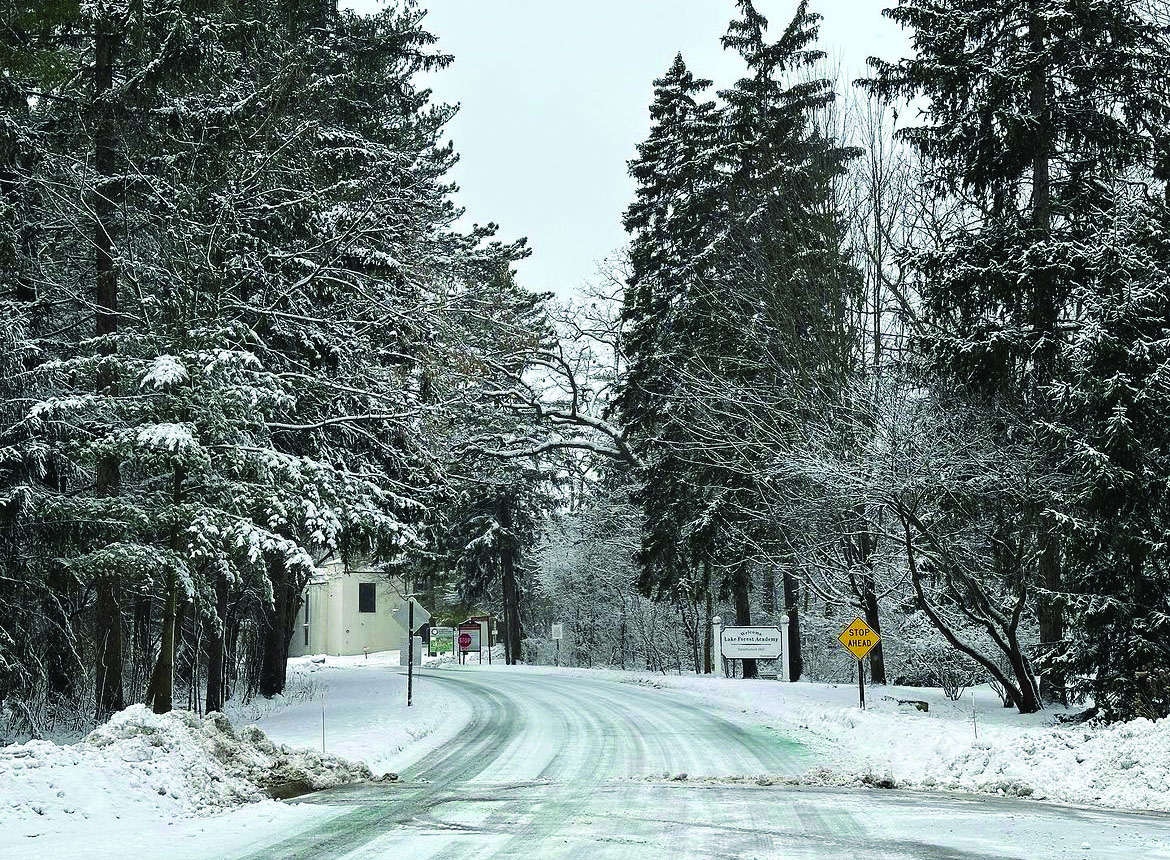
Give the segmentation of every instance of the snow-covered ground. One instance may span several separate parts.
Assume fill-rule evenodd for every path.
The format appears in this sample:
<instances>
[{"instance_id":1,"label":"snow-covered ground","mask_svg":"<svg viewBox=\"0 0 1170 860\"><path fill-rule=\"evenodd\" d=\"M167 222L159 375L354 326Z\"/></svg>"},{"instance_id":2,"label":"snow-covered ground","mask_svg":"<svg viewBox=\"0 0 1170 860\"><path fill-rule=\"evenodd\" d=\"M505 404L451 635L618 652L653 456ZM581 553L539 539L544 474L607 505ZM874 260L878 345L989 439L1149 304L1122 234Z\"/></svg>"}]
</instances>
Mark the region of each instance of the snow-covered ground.
<instances>
[{"instance_id":1,"label":"snow-covered ground","mask_svg":"<svg viewBox=\"0 0 1170 860\"><path fill-rule=\"evenodd\" d=\"M1091 805L1170 812L1170 719L1110 725L1057 725L1054 709L1026 716L1004 707L986 685L967 692L959 702L949 701L940 689L868 686L866 711L859 708L857 687L850 685L777 682L605 670L499 666L481 667L483 672L577 673L686 692L720 709L729 707L808 745L821 765L804 776L804 783L844 785L893 784L899 787L971 791ZM300 658L289 665L295 684L317 678L326 689L327 750L365 762L376 774L406 766L456 732L469 718L465 701L432 684L416 700L409 720L403 719L404 679L396 674L397 652L364 658L329 658L325 666ZM275 740L288 746L320 746L320 694L314 700L250 716ZM897 700L927 701L928 713Z\"/></svg>"},{"instance_id":2,"label":"snow-covered ground","mask_svg":"<svg viewBox=\"0 0 1170 860\"><path fill-rule=\"evenodd\" d=\"M152 845L166 838L168 858L207 857L208 839L237 849L278 837L290 827L338 814L330 807L294 808L265 799L265 788L280 781L323 787L399 771L463 732L473 711L455 684L416 677L414 706L406 708L406 681L392 652L364 657L291 660L289 696L228 709L232 724L217 716L202 719L180 712L160 717L137 705L74 745L37 741L0 748L0 857L57 858L79 842L124 848L126 856L148 856ZM798 782L825 785L870 785L974 791L1124 808L1170 811L1170 720L1110 725L1059 726L1052 711L1023 717L1004 707L984 688L971 697L951 703L937 690L879 687L867 689L868 709L858 710L856 687L562 668L485 666L460 669L486 681L494 674L556 675L560 686L576 675L682 693L716 712L733 711L738 721L768 726L801 745L814 765ZM897 698L928 701L929 713L897 703ZM730 780L759 780L760 774L728 774ZM792 774L778 774L775 781L792 781ZM325 751L321 756L323 710Z\"/></svg>"},{"instance_id":3,"label":"snow-covered ground","mask_svg":"<svg viewBox=\"0 0 1170 860\"><path fill-rule=\"evenodd\" d=\"M363 658L329 658L325 665L306 658L289 661L289 696L229 707L228 716L210 715L204 719L180 710L160 717L139 704L124 710L77 744L36 741L0 748L0 858L60 858L73 853L63 847L77 844L126 845L126 856L136 856L131 846L147 847L161 837L174 844L167 857L203 856L201 817L250 805L239 823L233 845L276 832L305 816L267 798L267 789L284 783L319 788L378 777L412 760L465 722L466 705L444 688L429 689L423 680L423 696L407 711L405 678L397 674L397 651ZM321 754L322 703L325 707L326 756Z\"/></svg>"},{"instance_id":4,"label":"snow-covered ground","mask_svg":"<svg viewBox=\"0 0 1170 860\"><path fill-rule=\"evenodd\" d=\"M399 666L398 650L362 656L344 657L302 657L289 660L289 698L276 697L272 700L256 699L246 706L230 705L226 713L235 724L258 724L273 740L291 747L322 748L322 714L324 709L325 751L363 762L377 775L403 768L458 731L471 716L465 700L423 678L416 678L412 706L406 706L407 680ZM443 661L426 659L428 666L441 665Z\"/></svg>"},{"instance_id":5,"label":"snow-covered ground","mask_svg":"<svg viewBox=\"0 0 1170 860\"><path fill-rule=\"evenodd\" d=\"M971 791L1127 809L1170 811L1170 719L1155 721L1141 719L1122 724L1059 725L1055 718L1060 711L1047 710L1027 716L1006 708L986 686L976 688L957 702L948 700L941 690L890 686L866 687L867 710L860 710L857 686L811 683L795 683L610 671L562 669L558 672L601 672L617 680L689 692L716 706L731 707L810 745L823 764L803 777L806 783L846 785L892 784L898 787ZM897 700L924 700L930 707L926 713Z\"/></svg>"}]
</instances>

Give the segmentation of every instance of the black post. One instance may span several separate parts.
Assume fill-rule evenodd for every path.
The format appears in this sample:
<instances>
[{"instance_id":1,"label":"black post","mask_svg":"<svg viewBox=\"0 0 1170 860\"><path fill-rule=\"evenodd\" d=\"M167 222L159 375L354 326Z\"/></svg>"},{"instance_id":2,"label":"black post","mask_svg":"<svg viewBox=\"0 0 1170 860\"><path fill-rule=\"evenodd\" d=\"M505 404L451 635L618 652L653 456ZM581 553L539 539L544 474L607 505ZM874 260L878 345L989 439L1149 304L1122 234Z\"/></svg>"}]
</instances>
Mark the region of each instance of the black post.
<instances>
[{"instance_id":1,"label":"black post","mask_svg":"<svg viewBox=\"0 0 1170 860\"><path fill-rule=\"evenodd\" d=\"M560 640L558 639L554 641L556 641L556 652L555 665L559 667L559 644Z\"/></svg>"},{"instance_id":2,"label":"black post","mask_svg":"<svg viewBox=\"0 0 1170 860\"><path fill-rule=\"evenodd\" d=\"M862 659L859 658L857 662L860 702L860 709L865 709L864 669Z\"/></svg>"},{"instance_id":3,"label":"black post","mask_svg":"<svg viewBox=\"0 0 1170 860\"><path fill-rule=\"evenodd\" d=\"M408 674L407 705L409 708L412 704L412 687L413 665L413 608L414 602L413 597L408 597Z\"/></svg>"}]
</instances>

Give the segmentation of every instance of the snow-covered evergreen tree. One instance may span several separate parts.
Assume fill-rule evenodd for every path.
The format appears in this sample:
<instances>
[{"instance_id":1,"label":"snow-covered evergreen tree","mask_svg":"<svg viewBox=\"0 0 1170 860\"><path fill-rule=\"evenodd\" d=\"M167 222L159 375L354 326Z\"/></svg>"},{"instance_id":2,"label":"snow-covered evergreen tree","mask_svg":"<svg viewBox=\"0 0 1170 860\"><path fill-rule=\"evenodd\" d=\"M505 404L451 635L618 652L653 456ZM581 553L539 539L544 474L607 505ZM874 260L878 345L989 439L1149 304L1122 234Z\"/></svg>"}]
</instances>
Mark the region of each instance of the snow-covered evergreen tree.
<instances>
[{"instance_id":1,"label":"snow-covered evergreen tree","mask_svg":"<svg viewBox=\"0 0 1170 860\"><path fill-rule=\"evenodd\" d=\"M632 372L618 402L626 416L643 423L639 444L655 454L647 458L638 499L647 511L643 587L667 594L709 566L722 593L734 595L738 623L750 623L751 547L775 538L775 524L759 521L761 464L742 460L753 451L729 443L743 434L744 426L722 407L714 389L760 386L793 391L787 414L798 424L801 393L839 388L848 373L845 306L858 281L841 250L841 229L830 186L853 153L820 134L813 116L834 98L830 84L807 74L823 57L814 47L819 19L802 3L776 43L767 41L767 20L746 0L722 43L742 56L747 74L723 93L717 132L695 139L676 117L692 113L695 87L678 63L656 92L656 126L631 171L643 184L626 220L636 254L630 294L637 315L627 336ZM701 171L695 180L658 164L673 143ZM645 318L653 319L655 338L647 338ZM650 218L656 200L667 216ZM647 301L655 287L663 291L655 304ZM795 585L787 583L792 604ZM790 631L798 642L798 623Z\"/></svg>"},{"instance_id":2,"label":"snow-covered evergreen tree","mask_svg":"<svg viewBox=\"0 0 1170 860\"><path fill-rule=\"evenodd\" d=\"M367 556L391 566L416 549L451 431L447 403L434 402L435 355L458 355L467 322L444 302L448 283L457 279L474 291L525 251L492 241L492 227L459 232L446 175L456 156L440 135L454 109L433 103L418 79L450 62L421 25L424 12L413 3L392 4L370 17L339 11L335 2L109 2L72 7L64 49L42 75L11 103L25 112L36 158L21 163L22 199L43 247L37 297L55 315L22 374L6 366L3 385L25 385L26 397L6 401L2 437L39 453L34 477L4 475L3 493L21 501L22 534L53 538L52 557L39 553L38 582L59 568L71 599L94 601L72 612L94 628L66 627L96 689L99 715L139 697L167 711L179 671L189 687L206 676L208 708L220 707L234 684L266 694L280 692L293 620L309 575L328 558ZM227 651L242 629L256 636L248 660ZM4 324L5 339L29 344L26 308L19 326ZM205 629L205 653L183 635ZM96 63L97 74L68 73Z\"/></svg>"},{"instance_id":3,"label":"snow-covered evergreen tree","mask_svg":"<svg viewBox=\"0 0 1170 860\"><path fill-rule=\"evenodd\" d=\"M886 14L910 30L916 57L894 63L872 60L876 78L864 83L882 97L923 98L925 123L900 132L923 156L930 171L929 187L964 204L966 218L918 259L929 326L920 342L936 375L1007 418L1004 434L1027 434L1039 427L1038 444L1050 450L1055 440L1043 430L1060 412L1050 393L1068 374L1067 337L1082 326L1084 278L1080 247L1096 244L1127 178L1151 176L1166 115L1165 45L1160 32L1133 3L1117 0L1087 4L1065 0L940 0L904 0ZM1037 497L1012 515L1031 520L1036 536L1029 580L1034 583L1050 696L1063 697L1064 679L1058 656L1069 643L1064 628L1063 544L1075 531L1070 499ZM1052 460L1052 468L1077 466ZM1089 559L1073 556L1074 567ZM1127 290L1118 280L1110 289Z\"/></svg>"}]
</instances>

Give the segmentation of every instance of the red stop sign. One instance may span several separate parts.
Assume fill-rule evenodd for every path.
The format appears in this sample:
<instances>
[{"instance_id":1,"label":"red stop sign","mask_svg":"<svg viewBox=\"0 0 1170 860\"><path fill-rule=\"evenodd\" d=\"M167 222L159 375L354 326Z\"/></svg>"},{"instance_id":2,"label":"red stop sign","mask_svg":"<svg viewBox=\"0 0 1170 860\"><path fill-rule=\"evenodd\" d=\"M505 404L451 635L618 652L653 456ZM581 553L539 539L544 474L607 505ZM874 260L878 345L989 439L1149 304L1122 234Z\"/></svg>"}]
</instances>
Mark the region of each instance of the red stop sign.
<instances>
[{"instance_id":1,"label":"red stop sign","mask_svg":"<svg viewBox=\"0 0 1170 860\"><path fill-rule=\"evenodd\" d=\"M460 632L458 640L459 646L461 650L466 650L470 647L472 640L471 634L467 632Z\"/></svg>"}]
</instances>

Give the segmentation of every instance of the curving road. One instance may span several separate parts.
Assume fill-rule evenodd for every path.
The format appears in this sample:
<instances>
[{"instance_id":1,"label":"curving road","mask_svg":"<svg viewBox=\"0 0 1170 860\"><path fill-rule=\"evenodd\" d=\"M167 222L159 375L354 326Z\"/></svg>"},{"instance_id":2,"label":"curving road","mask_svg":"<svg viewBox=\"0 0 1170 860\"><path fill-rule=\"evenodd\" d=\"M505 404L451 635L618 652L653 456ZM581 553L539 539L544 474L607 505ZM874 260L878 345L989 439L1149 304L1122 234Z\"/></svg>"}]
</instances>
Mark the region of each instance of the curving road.
<instances>
[{"instance_id":1,"label":"curving road","mask_svg":"<svg viewBox=\"0 0 1170 860\"><path fill-rule=\"evenodd\" d=\"M346 787L302 799L328 815L310 827L250 855L250 860L309 860L387 858L438 860L509 858L633 860L656 858L754 858L879 860L1042 860L1049 857L1118 860L1169 860L1170 817L1103 812L989 797L809 788L774 784L779 776L801 774L817 764L795 739L750 724L733 712L718 712L680 693L590 677L452 668L421 673L428 682L450 686L472 706L472 720L453 741L403 771L399 783Z\"/></svg>"}]
</instances>

